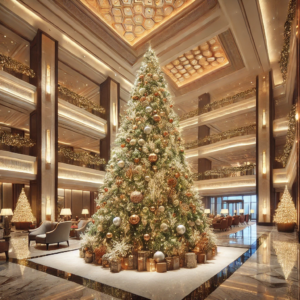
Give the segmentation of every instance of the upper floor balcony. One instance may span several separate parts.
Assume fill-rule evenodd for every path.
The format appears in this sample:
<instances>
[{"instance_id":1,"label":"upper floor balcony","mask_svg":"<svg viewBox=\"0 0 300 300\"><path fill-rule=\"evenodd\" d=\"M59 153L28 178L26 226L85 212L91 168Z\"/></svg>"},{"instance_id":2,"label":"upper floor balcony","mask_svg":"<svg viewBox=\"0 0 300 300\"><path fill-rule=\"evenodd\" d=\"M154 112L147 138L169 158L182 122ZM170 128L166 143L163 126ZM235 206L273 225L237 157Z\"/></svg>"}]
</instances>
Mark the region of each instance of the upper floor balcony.
<instances>
[{"instance_id":1,"label":"upper floor balcony","mask_svg":"<svg viewBox=\"0 0 300 300\"><path fill-rule=\"evenodd\" d=\"M32 180L36 180L36 157L31 156L17 153L12 153L14 152L0 150L0 181L5 182L28 184Z\"/></svg>"},{"instance_id":2,"label":"upper floor balcony","mask_svg":"<svg viewBox=\"0 0 300 300\"><path fill-rule=\"evenodd\" d=\"M275 119L273 122L273 134L274 138L284 136L287 134L289 123L289 121L287 117L282 117L284 118Z\"/></svg>"},{"instance_id":3,"label":"upper floor balcony","mask_svg":"<svg viewBox=\"0 0 300 300\"><path fill-rule=\"evenodd\" d=\"M255 88L254 88L230 97L227 97L218 101L213 102L205 106L201 109L196 109L185 114L180 117L180 129L188 129L215 122L221 121L226 119L232 117L248 112L255 111L256 107L256 103Z\"/></svg>"}]
</instances>

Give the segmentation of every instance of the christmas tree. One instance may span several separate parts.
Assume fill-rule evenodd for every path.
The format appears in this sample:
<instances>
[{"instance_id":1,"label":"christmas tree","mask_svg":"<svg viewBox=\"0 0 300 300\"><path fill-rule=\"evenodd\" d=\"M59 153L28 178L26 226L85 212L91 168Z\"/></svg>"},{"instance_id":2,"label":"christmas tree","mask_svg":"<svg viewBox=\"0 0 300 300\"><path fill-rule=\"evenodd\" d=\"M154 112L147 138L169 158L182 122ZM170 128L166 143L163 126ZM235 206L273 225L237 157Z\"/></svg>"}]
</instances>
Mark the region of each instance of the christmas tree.
<instances>
[{"instance_id":1,"label":"christmas tree","mask_svg":"<svg viewBox=\"0 0 300 300\"><path fill-rule=\"evenodd\" d=\"M287 188L287 186L285 186L285 188L284 192L277 209L276 209L274 218L274 222L277 223L296 223L297 212L296 211L294 203L290 194Z\"/></svg>"},{"instance_id":2,"label":"christmas tree","mask_svg":"<svg viewBox=\"0 0 300 300\"><path fill-rule=\"evenodd\" d=\"M36 219L33 214L31 209L30 204L25 193L24 188L22 188L22 190L18 199L15 211L13 216L11 222L34 222L37 220Z\"/></svg>"},{"instance_id":3,"label":"christmas tree","mask_svg":"<svg viewBox=\"0 0 300 300\"><path fill-rule=\"evenodd\" d=\"M150 48L145 55L131 94L126 113L122 118L115 142L115 146L111 153L111 158L107 165L104 184L99 191L99 196L97 200L97 211L93 216L93 223L89 230L87 238L97 236L97 249L105 252L112 257L125 257L138 250L162 251L164 255L170 256L182 254L196 248L212 249L215 245L214 235L209 227L209 221L204 213L204 208L197 192L193 190L192 174L186 161L182 139L179 132L179 119L173 109L173 105L170 94L166 88L166 83L157 58Z\"/></svg>"}]
</instances>

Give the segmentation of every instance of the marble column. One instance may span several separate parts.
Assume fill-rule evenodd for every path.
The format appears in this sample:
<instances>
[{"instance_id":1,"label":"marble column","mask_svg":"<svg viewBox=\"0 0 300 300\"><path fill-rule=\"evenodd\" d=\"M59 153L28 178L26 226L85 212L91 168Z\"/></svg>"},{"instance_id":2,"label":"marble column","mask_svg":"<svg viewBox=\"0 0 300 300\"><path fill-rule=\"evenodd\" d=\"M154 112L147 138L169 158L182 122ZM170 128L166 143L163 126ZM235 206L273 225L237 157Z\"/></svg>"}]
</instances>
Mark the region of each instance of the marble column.
<instances>
[{"instance_id":1,"label":"marble column","mask_svg":"<svg viewBox=\"0 0 300 300\"><path fill-rule=\"evenodd\" d=\"M57 53L58 49L58 43L45 33L39 30L35 38L31 43L31 68L36 72L36 77L32 79L31 83L37 85L37 101L36 99L37 109L30 116L30 135L36 142L36 147L32 149L32 155L35 155L37 159L37 177L35 181L30 182L31 197L31 201L33 212L37 219L37 224L46 220L46 212L51 215L51 219L55 221L56 215L57 198L58 148L58 93L57 89L58 83L58 57Z\"/></svg>"},{"instance_id":2,"label":"marble column","mask_svg":"<svg viewBox=\"0 0 300 300\"><path fill-rule=\"evenodd\" d=\"M106 135L104 139L100 140L100 153L101 157L105 159L107 163L110 158L110 152L113 146L114 140L115 140L118 126L118 122L120 110L120 84L113 80L112 78L108 77L100 86L100 98L101 106L105 108L105 113L103 117L107 122ZM101 165L101 169L104 171L105 165Z\"/></svg>"},{"instance_id":3,"label":"marble column","mask_svg":"<svg viewBox=\"0 0 300 300\"><path fill-rule=\"evenodd\" d=\"M272 177L273 173L273 146L271 150L273 136L272 127L273 120L272 97L272 73L265 73L258 76L257 79L256 116L257 120L256 124L257 128L256 140L257 148L256 146L257 170L256 175L257 197L257 206L258 224L272 224L272 213L274 209L273 197L274 197Z\"/></svg>"}]
</instances>

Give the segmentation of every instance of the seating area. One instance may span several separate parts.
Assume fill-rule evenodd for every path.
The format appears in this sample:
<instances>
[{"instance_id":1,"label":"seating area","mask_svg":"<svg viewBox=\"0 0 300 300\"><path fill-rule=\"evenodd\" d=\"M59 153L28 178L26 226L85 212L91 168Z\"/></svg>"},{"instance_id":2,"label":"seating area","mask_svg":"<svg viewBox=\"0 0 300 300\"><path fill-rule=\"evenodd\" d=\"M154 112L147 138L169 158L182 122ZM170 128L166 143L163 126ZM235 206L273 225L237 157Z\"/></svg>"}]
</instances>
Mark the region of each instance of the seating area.
<instances>
[{"instance_id":1,"label":"seating area","mask_svg":"<svg viewBox=\"0 0 300 300\"><path fill-rule=\"evenodd\" d=\"M214 230L220 229L218 230L222 231L226 231L230 229L231 229L232 226L238 226L241 224L248 224L249 222L249 216L248 214L246 215L240 215L223 217L221 216L215 216L212 221L212 226Z\"/></svg>"}]
</instances>

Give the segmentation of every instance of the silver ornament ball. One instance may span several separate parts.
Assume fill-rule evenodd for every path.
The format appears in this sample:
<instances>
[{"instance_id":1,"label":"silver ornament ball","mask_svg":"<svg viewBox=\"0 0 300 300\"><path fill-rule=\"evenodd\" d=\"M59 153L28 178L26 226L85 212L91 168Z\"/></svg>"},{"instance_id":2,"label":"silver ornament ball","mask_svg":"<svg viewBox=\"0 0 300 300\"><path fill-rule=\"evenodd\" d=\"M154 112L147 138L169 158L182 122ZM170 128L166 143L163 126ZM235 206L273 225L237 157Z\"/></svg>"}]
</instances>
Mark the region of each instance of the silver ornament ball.
<instances>
[{"instance_id":1,"label":"silver ornament ball","mask_svg":"<svg viewBox=\"0 0 300 300\"><path fill-rule=\"evenodd\" d=\"M146 112L148 113L152 112L152 108L149 106L148 105L145 109Z\"/></svg>"},{"instance_id":2,"label":"silver ornament ball","mask_svg":"<svg viewBox=\"0 0 300 300\"><path fill-rule=\"evenodd\" d=\"M141 88L139 91L140 95L144 95L145 91L145 88Z\"/></svg>"},{"instance_id":3,"label":"silver ornament ball","mask_svg":"<svg viewBox=\"0 0 300 300\"><path fill-rule=\"evenodd\" d=\"M183 235L185 233L186 229L184 225L178 225L176 229L177 233L181 235Z\"/></svg>"},{"instance_id":4,"label":"silver ornament ball","mask_svg":"<svg viewBox=\"0 0 300 300\"><path fill-rule=\"evenodd\" d=\"M119 160L121 161L118 161L117 165L119 166L117 167L123 168L125 166L125 162L123 160Z\"/></svg>"},{"instance_id":5,"label":"silver ornament ball","mask_svg":"<svg viewBox=\"0 0 300 300\"><path fill-rule=\"evenodd\" d=\"M142 146L145 144L145 140L143 139L139 139L138 142L139 145Z\"/></svg>"},{"instance_id":6,"label":"silver ornament ball","mask_svg":"<svg viewBox=\"0 0 300 300\"><path fill-rule=\"evenodd\" d=\"M161 231L167 231L168 229L168 225L166 223L162 223L160 226Z\"/></svg>"},{"instance_id":7,"label":"silver ornament ball","mask_svg":"<svg viewBox=\"0 0 300 300\"><path fill-rule=\"evenodd\" d=\"M113 220L113 224L116 226L120 226L121 222L121 218L119 217L115 217Z\"/></svg>"},{"instance_id":8,"label":"silver ornament ball","mask_svg":"<svg viewBox=\"0 0 300 300\"><path fill-rule=\"evenodd\" d=\"M150 126L146 126L144 129L144 133L149 134L151 133L152 129Z\"/></svg>"},{"instance_id":9,"label":"silver ornament ball","mask_svg":"<svg viewBox=\"0 0 300 300\"><path fill-rule=\"evenodd\" d=\"M136 144L136 140L135 139L131 139L133 140L130 140L130 145L135 145Z\"/></svg>"},{"instance_id":10,"label":"silver ornament ball","mask_svg":"<svg viewBox=\"0 0 300 300\"><path fill-rule=\"evenodd\" d=\"M159 78L158 74L153 74L152 78L153 78L156 82Z\"/></svg>"},{"instance_id":11,"label":"silver ornament ball","mask_svg":"<svg viewBox=\"0 0 300 300\"><path fill-rule=\"evenodd\" d=\"M159 251L158 251L156 252L155 252L153 257L156 262L162 262L165 258L165 256L163 252Z\"/></svg>"},{"instance_id":12,"label":"silver ornament ball","mask_svg":"<svg viewBox=\"0 0 300 300\"><path fill-rule=\"evenodd\" d=\"M165 211L165 207L163 206L159 206L158 211L163 212Z\"/></svg>"}]
</instances>

